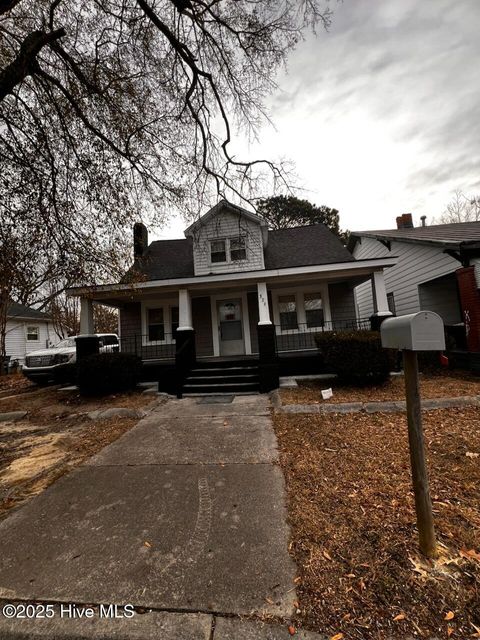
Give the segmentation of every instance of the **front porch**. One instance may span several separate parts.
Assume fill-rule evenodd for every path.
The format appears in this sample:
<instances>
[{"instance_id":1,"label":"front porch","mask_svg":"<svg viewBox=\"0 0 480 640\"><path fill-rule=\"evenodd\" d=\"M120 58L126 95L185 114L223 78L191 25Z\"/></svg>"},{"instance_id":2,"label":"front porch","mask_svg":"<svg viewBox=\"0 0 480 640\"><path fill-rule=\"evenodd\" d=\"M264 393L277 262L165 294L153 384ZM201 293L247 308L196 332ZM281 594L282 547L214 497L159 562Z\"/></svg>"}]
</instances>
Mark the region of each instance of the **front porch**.
<instances>
[{"instance_id":1,"label":"front porch","mask_svg":"<svg viewBox=\"0 0 480 640\"><path fill-rule=\"evenodd\" d=\"M208 368L208 362L219 368L230 362L239 367L250 361L258 368L258 386L261 392L277 387L279 371L285 374L305 373L320 367L314 335L324 331L364 330L371 328L370 318L357 318L353 288L370 277L374 285L377 316L390 315L383 280L383 266L350 263L342 269L325 275L314 272L285 276L281 273L259 282L251 275L249 279L230 277L230 281L210 282L208 288L197 282L175 287L174 281L162 286L131 285L113 293L97 291L95 297L81 297L81 333L93 333L92 303L96 301L119 307L119 329L120 351L139 355L146 366L162 371L158 377L174 376L177 392L193 369Z\"/></svg>"}]
</instances>

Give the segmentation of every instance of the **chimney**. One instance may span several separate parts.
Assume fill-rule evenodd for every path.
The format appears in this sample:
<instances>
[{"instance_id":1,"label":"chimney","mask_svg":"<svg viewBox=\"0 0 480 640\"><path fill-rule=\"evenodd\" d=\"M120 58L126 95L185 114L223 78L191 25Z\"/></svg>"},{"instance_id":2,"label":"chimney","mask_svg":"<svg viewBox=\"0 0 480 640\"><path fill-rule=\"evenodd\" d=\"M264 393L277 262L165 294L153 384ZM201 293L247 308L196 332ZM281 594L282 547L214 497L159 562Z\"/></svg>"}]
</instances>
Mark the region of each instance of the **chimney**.
<instances>
[{"instance_id":1,"label":"chimney","mask_svg":"<svg viewBox=\"0 0 480 640\"><path fill-rule=\"evenodd\" d=\"M133 233L134 254L134 258L136 259L144 256L148 247L148 231L146 227L143 223L139 222L134 224Z\"/></svg>"},{"instance_id":2,"label":"chimney","mask_svg":"<svg viewBox=\"0 0 480 640\"><path fill-rule=\"evenodd\" d=\"M421 226L424 227L426 226L426 215L422 215L420 219L421 219Z\"/></svg>"},{"instance_id":3,"label":"chimney","mask_svg":"<svg viewBox=\"0 0 480 640\"><path fill-rule=\"evenodd\" d=\"M397 225L397 229L408 229L413 228L412 214L410 213L406 213L402 215L397 217L396 220Z\"/></svg>"}]
</instances>

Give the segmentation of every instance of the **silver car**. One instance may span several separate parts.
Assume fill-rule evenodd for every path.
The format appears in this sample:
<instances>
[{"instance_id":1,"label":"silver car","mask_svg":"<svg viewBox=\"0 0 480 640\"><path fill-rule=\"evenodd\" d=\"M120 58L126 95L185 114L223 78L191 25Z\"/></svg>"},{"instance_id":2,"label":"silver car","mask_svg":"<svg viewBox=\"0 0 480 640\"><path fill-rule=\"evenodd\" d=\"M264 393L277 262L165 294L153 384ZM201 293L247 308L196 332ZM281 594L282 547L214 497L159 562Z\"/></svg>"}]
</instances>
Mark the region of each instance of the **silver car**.
<instances>
[{"instance_id":1,"label":"silver car","mask_svg":"<svg viewBox=\"0 0 480 640\"><path fill-rule=\"evenodd\" d=\"M62 378L62 372L65 371L68 365L75 363L76 359L76 345L75 336L60 341L55 347L31 352L26 356L22 371L25 376L34 382L40 383L44 383ZM106 334L101 333L96 334L100 339L100 352L113 352L119 350L119 340L117 334Z\"/></svg>"}]
</instances>

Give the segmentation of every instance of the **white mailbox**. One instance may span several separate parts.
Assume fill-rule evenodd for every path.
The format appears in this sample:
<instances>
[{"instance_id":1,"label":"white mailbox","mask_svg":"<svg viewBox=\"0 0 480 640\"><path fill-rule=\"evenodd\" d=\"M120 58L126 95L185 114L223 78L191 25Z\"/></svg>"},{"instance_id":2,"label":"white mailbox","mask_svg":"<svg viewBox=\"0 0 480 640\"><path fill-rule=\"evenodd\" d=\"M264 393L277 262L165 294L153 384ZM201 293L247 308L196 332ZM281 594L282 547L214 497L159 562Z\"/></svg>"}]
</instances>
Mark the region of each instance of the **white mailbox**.
<instances>
[{"instance_id":1,"label":"white mailbox","mask_svg":"<svg viewBox=\"0 0 480 640\"><path fill-rule=\"evenodd\" d=\"M445 348L445 341L443 319L437 314L430 311L423 311L403 316L389 318L383 321L380 328L381 332L382 347L403 350L405 349L413 351L443 351Z\"/></svg>"}]
</instances>

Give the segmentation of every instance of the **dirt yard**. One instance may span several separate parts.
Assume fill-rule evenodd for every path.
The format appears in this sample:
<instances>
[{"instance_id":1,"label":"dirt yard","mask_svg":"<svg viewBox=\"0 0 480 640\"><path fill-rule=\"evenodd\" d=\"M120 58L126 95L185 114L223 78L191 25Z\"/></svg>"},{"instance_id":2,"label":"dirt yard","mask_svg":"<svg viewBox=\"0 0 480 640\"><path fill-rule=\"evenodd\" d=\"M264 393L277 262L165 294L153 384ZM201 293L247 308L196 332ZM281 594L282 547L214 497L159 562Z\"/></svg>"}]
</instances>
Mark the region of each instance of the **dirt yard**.
<instances>
[{"instance_id":1,"label":"dirt yard","mask_svg":"<svg viewBox=\"0 0 480 640\"><path fill-rule=\"evenodd\" d=\"M344 386L340 385L334 381L304 380L298 380L298 389L281 389L282 404L307 404L326 403L387 401L405 399L405 389L403 376L394 376L384 384L379 386L360 388ZM463 373L450 372L443 374L420 374L422 399L433 398L463 396L480 394L480 377L476 377ZM322 400L321 389L333 388L333 398L326 400Z\"/></svg>"},{"instance_id":2,"label":"dirt yard","mask_svg":"<svg viewBox=\"0 0 480 640\"><path fill-rule=\"evenodd\" d=\"M410 471L405 414L291 415L276 413L274 420L287 485L289 518L292 532L290 550L299 568L297 583L299 597L297 626L319 631L339 639L376 640L430 637L468 639L480 636L480 409L474 407L423 412L435 519L440 555L432 564L419 558Z\"/></svg>"},{"instance_id":3,"label":"dirt yard","mask_svg":"<svg viewBox=\"0 0 480 640\"><path fill-rule=\"evenodd\" d=\"M40 492L57 479L108 444L114 441L138 422L138 418L127 417L91 420L86 414L91 411L113 407L122 407L147 410L158 398L137 392L115 395L100 399L84 399L76 392L63 392L54 387L38 387L29 384L25 385L23 376L8 376L12 379L7 394L0 395L0 413L16 411L27 411L25 418L16 422L0 422L0 518L8 510Z\"/></svg>"}]
</instances>

